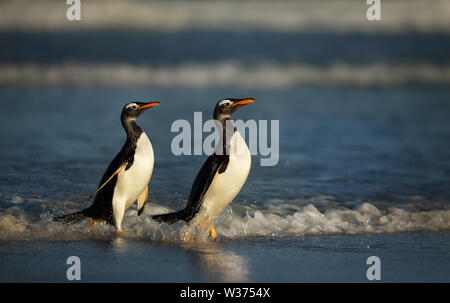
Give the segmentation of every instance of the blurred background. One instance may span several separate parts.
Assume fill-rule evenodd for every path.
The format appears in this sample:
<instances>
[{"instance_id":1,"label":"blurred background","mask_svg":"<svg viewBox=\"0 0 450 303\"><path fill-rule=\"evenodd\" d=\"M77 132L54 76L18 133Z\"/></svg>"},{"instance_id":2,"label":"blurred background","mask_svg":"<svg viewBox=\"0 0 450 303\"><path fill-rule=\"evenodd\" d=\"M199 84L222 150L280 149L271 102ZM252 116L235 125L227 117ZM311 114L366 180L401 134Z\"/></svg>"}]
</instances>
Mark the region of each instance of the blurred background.
<instances>
[{"instance_id":1,"label":"blurred background","mask_svg":"<svg viewBox=\"0 0 450 303\"><path fill-rule=\"evenodd\" d=\"M381 21L368 21L365 14L369 7L363 0L277 1L169 1L119 0L103 1L99 0L81 1L81 21L68 21L65 14L69 7L64 1L10 1L2 0L0 4L1 53L0 84L101 85L117 86L137 85L166 87L182 86L193 87L228 86L268 88L289 87L308 84L327 85L357 85L449 84L450 72L448 64L450 20L450 3L444 0L402 0L382 1Z\"/></svg>"},{"instance_id":2,"label":"blurred background","mask_svg":"<svg viewBox=\"0 0 450 303\"><path fill-rule=\"evenodd\" d=\"M448 281L449 264L450 192L450 0L381 0L381 21L368 21L366 0L256 1L205 1L81 0L81 22L66 19L66 0L0 0L0 226L1 281L52 281L66 278L58 272L60 257L78 251L95 269L83 276L94 281L211 281L217 281L217 267L227 274L233 268L237 277L224 275L231 281L364 281L366 254L377 254L391 263L383 270L383 281ZM143 216L137 217L134 209L127 212L124 229L145 239L179 241L180 226L161 226L149 219L151 214L184 208L193 179L207 156L174 156L170 150L172 122L180 118L193 122L193 111L202 111L204 120L210 119L216 101L228 97L255 97L257 102L238 110L235 119L280 120L280 161L275 167L260 167L260 155L253 156L251 172L240 194L216 221L219 240L212 252L203 248L191 250L152 242L117 239L79 244L10 244L19 239L100 240L115 234L112 227L99 227L97 234L83 232L81 226L69 227L53 223L51 217L87 207L105 169L126 139L119 118L123 105L132 101L161 101L161 105L146 112L138 121L152 142L155 153L155 167L150 184L149 202ZM109 264L130 255L119 272L108 272ZM27 262L37 255L48 261L30 270ZM339 237L343 234L363 234L353 237ZM213 260L225 260L221 267ZM411 234L401 232L433 232Z\"/></svg>"}]
</instances>

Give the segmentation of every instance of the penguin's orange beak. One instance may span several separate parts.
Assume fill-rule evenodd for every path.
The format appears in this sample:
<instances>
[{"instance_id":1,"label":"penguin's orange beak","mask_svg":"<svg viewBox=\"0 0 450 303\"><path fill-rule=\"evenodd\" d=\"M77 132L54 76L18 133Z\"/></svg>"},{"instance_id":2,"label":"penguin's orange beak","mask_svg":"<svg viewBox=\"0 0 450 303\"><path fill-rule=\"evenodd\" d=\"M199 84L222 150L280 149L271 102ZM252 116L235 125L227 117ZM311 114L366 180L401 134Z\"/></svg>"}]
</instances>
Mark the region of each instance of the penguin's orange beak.
<instances>
[{"instance_id":1,"label":"penguin's orange beak","mask_svg":"<svg viewBox=\"0 0 450 303\"><path fill-rule=\"evenodd\" d=\"M137 110L142 110L152 107L160 105L160 103L158 102L148 102L150 103L145 103L137 108L139 109Z\"/></svg>"},{"instance_id":2,"label":"penguin's orange beak","mask_svg":"<svg viewBox=\"0 0 450 303\"><path fill-rule=\"evenodd\" d=\"M233 107L239 105L243 105L251 103L252 103L256 100L253 98L244 98L246 99L242 99L236 102L232 105Z\"/></svg>"}]
</instances>

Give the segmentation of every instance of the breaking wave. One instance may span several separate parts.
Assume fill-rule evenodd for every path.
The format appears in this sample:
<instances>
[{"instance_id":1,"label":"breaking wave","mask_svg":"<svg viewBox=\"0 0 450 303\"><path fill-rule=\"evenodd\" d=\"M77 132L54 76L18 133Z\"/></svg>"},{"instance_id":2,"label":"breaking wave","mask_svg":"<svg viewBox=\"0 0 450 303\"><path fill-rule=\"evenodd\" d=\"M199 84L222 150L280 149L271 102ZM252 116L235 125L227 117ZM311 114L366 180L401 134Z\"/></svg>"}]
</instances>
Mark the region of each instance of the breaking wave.
<instances>
[{"instance_id":1,"label":"breaking wave","mask_svg":"<svg viewBox=\"0 0 450 303\"><path fill-rule=\"evenodd\" d=\"M434 210L416 210L394 206L378 207L370 203L364 203L355 207L332 206L322 210L320 205L314 205L308 202L278 202L267 206L245 205L235 204L224 211L215 222L215 226L220 239L228 239L262 237L295 237L340 234L389 233L426 231L431 232L450 231L450 209L444 207ZM94 229L88 230L89 222L67 225L52 221L52 218L56 215L73 211L78 203L61 206L53 203L41 202L42 210L38 213L25 209L27 204L36 202L23 201L10 207L0 210L0 240L28 240L32 239L55 240L72 240L95 239L114 236L115 232L114 227L107 225L97 225ZM123 236L161 241L178 242L182 240L183 234L187 227L186 223L179 223L171 225L156 222L150 218L152 214L169 212L174 210L172 209L153 203L139 217L133 207L126 212L123 227L126 232ZM206 240L208 236L197 233L196 238L200 240Z\"/></svg>"},{"instance_id":2,"label":"breaking wave","mask_svg":"<svg viewBox=\"0 0 450 303\"><path fill-rule=\"evenodd\" d=\"M165 87L206 87L210 86L223 87L229 86L238 87L273 88L282 88L308 84L329 85L344 85L367 86L374 85L383 86L413 84L450 84L450 65L435 65L426 63L404 64L390 64L378 63L362 65L353 65L345 63L337 63L326 66L317 66L299 63L295 64L266 63L250 64L234 61L210 64L194 63L188 63L172 66L138 66L127 64L96 64L66 63L49 65L28 63L20 64L4 63L0 65L0 84L6 85L29 84L52 85L78 85L87 86L100 85L104 86L129 85Z\"/></svg>"},{"instance_id":3,"label":"breaking wave","mask_svg":"<svg viewBox=\"0 0 450 303\"><path fill-rule=\"evenodd\" d=\"M371 32L376 31L450 31L448 14L450 3L446 0L430 0L426 1L416 0L403 1L399 0L384 1L382 5L382 22L368 22L366 18L367 5L365 1L355 0L327 1L215 1L147 1L133 0L123 1L111 0L107 1L91 0L82 11L81 22L67 22L65 11L68 7L65 1L46 0L34 1L5 0L0 2L0 29L25 29L29 30L115 28L140 28L170 31L204 29L244 31L249 30L296 31L315 29L339 31L351 30Z\"/></svg>"},{"instance_id":4,"label":"breaking wave","mask_svg":"<svg viewBox=\"0 0 450 303\"><path fill-rule=\"evenodd\" d=\"M312 235L341 234L382 233L425 231L437 231L450 230L450 210L440 210L416 212L411 212L400 208L392 207L386 210L382 211L370 203L364 203L356 209L332 209L321 212L312 204L301 207L292 214L284 215L275 213L284 206L276 208L271 212L257 210L251 215L241 216L232 214L230 219L220 227L219 232L228 237L260 236L265 237L294 237Z\"/></svg>"}]
</instances>

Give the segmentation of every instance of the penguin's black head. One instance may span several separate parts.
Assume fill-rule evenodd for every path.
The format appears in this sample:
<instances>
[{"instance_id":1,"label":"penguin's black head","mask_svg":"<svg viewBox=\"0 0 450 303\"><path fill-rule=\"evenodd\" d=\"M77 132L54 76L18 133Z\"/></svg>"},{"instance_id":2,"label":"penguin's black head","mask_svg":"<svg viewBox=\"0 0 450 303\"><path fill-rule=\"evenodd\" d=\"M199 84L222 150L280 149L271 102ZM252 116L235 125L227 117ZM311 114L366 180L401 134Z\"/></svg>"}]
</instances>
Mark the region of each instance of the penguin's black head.
<instances>
[{"instance_id":1,"label":"penguin's black head","mask_svg":"<svg viewBox=\"0 0 450 303\"><path fill-rule=\"evenodd\" d=\"M160 104L159 102L151 102L147 103L137 102L133 102L125 105L123 108L121 116L122 121L132 120L136 120L146 109L156 106Z\"/></svg>"},{"instance_id":2,"label":"penguin's black head","mask_svg":"<svg viewBox=\"0 0 450 303\"><path fill-rule=\"evenodd\" d=\"M214 110L214 119L221 121L228 119L232 116L231 115L241 107L247 104L254 102L256 100L253 98L236 99L232 98L227 98L218 102Z\"/></svg>"}]
</instances>

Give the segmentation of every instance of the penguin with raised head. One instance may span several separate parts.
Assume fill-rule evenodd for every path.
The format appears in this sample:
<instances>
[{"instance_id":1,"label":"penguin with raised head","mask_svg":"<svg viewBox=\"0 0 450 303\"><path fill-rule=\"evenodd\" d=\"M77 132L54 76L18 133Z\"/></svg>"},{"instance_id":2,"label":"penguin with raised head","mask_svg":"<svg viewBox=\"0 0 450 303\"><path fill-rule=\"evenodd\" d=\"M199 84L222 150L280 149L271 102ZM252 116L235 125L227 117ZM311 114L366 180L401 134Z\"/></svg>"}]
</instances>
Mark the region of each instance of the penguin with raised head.
<instances>
[{"instance_id":1,"label":"penguin with raised head","mask_svg":"<svg viewBox=\"0 0 450 303\"><path fill-rule=\"evenodd\" d=\"M152 145L145 132L137 125L136 120L146 109L159 105L159 102L151 102L147 103L135 102L124 105L121 115L121 121L126 133L127 137L126 141L122 148L109 165L100 182L98 188L93 195L95 197L92 205L82 211L58 217L53 220L57 221L71 223L78 222L88 218L92 219L92 226L99 222L113 224L118 232L122 231L121 226L125 211L129 207L137 200L138 202L138 216L143 212L147 200L148 192L148 184L152 175L154 164L154 155Z\"/></svg>"},{"instance_id":2,"label":"penguin with raised head","mask_svg":"<svg viewBox=\"0 0 450 303\"><path fill-rule=\"evenodd\" d=\"M199 225L202 229L209 228L209 235L215 239L217 235L213 225L213 221L231 202L240 191L244 184L250 171L251 163L251 156L245 141L235 127L230 119L232 114L246 104L254 102L253 98L236 99L232 98L228 98L218 102L215 107L213 116L218 127L221 131L219 144L215 147L215 152L209 156L195 178L187 204L185 208L177 212L152 216L152 218L160 222L173 223L180 220L183 220L190 223L184 236L184 240L189 240L191 232Z\"/></svg>"}]
</instances>

